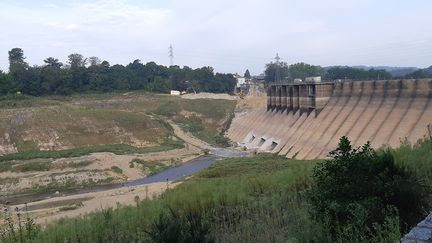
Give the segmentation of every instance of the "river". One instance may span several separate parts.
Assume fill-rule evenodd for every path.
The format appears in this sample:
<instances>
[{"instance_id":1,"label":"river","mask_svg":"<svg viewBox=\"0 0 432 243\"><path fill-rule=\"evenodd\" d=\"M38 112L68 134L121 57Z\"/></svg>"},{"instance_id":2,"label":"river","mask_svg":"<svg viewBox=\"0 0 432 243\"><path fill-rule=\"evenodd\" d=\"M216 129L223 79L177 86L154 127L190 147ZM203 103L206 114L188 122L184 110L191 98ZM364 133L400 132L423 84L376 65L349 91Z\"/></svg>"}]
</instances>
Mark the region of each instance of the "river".
<instances>
[{"instance_id":1,"label":"river","mask_svg":"<svg viewBox=\"0 0 432 243\"><path fill-rule=\"evenodd\" d=\"M124 187L129 187L167 181L176 181L192 175L208 167L217 161L225 158L244 157L248 156L247 152L230 149L217 148L210 150L209 154L194 159L175 167L172 167L162 171L154 175L140 179L128 182L102 185L97 185L89 187L66 190L58 193L27 194L18 194L0 198L0 204L18 205L27 202L32 202L46 199L61 196L71 195L85 193L102 191Z\"/></svg>"}]
</instances>

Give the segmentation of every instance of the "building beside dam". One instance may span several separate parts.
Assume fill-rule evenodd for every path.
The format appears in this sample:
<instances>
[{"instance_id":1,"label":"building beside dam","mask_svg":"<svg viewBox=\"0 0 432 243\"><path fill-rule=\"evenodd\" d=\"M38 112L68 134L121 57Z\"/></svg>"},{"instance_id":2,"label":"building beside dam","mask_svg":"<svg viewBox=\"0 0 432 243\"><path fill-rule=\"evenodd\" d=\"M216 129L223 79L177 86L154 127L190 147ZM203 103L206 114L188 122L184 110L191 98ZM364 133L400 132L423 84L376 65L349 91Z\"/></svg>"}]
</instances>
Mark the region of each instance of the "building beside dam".
<instances>
[{"instance_id":1,"label":"building beside dam","mask_svg":"<svg viewBox=\"0 0 432 243\"><path fill-rule=\"evenodd\" d=\"M384 146L397 147L403 142L413 143L431 134L432 126L432 80L428 79L416 80L360 81L338 82L306 82L287 84L274 84L269 86L267 90L267 106L236 116L227 135L231 140L244 147L255 150L280 154L290 158L305 159L325 158L331 150L336 148L340 137L347 136L355 146L360 146L370 141L373 148L378 148Z\"/></svg>"}]
</instances>

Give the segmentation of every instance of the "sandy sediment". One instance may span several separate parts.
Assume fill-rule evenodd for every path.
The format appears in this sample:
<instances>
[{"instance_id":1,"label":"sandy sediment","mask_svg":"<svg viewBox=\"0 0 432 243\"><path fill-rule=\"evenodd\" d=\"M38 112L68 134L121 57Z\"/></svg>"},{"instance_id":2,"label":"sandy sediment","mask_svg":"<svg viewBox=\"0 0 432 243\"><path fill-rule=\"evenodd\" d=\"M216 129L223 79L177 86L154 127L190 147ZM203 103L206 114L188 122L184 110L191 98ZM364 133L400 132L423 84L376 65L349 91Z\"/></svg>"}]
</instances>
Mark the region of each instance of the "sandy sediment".
<instances>
[{"instance_id":1,"label":"sandy sediment","mask_svg":"<svg viewBox=\"0 0 432 243\"><path fill-rule=\"evenodd\" d=\"M115 208L119 206L132 205L136 204L138 201L147 198L153 198L163 193L166 189L174 187L180 183L164 182L159 183L154 183L146 185L108 190L97 192L85 193L66 196L55 197L35 202L34 202L12 206L17 207L23 212L28 212L37 224L46 224L59 219L83 216L87 214L110 208Z\"/></svg>"}]
</instances>

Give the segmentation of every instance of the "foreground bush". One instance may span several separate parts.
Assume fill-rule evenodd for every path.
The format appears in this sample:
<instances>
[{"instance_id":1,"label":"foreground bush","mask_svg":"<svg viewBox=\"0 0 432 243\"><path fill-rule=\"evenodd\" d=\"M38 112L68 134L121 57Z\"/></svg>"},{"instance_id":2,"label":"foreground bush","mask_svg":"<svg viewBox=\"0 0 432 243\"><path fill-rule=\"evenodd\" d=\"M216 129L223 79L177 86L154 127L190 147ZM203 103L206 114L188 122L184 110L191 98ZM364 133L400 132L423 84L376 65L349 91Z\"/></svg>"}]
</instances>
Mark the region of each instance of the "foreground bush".
<instances>
[{"instance_id":1,"label":"foreground bush","mask_svg":"<svg viewBox=\"0 0 432 243\"><path fill-rule=\"evenodd\" d=\"M175 212L174 210L170 209L170 213L168 214L161 213L158 218L149 226L150 230L146 232L149 234L152 241L160 243L186 242L189 243L211 243L215 241L209 236L210 229L208 223L204 222L203 215L198 212L190 211L186 213Z\"/></svg>"},{"instance_id":2,"label":"foreground bush","mask_svg":"<svg viewBox=\"0 0 432 243\"><path fill-rule=\"evenodd\" d=\"M335 239L343 240L356 239L360 241L382 238L398 240L400 229L405 230L415 224L424 217L429 207L428 198L430 190L410 172L402 167L395 164L393 156L390 151L375 152L368 143L360 148L353 148L346 137L342 137L337 149L330 153L332 159L320 163L314 168L313 175L314 184L309 194L309 198L312 205L312 217L329 229L331 236Z\"/></svg>"}]
</instances>

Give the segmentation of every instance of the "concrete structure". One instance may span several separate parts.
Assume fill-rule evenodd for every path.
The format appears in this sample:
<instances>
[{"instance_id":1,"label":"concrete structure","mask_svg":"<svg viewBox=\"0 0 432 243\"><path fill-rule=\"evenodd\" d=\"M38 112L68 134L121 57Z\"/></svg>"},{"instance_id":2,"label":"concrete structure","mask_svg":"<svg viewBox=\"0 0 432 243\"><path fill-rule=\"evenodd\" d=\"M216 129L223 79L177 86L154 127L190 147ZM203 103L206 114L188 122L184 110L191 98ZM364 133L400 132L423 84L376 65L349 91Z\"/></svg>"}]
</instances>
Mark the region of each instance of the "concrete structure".
<instances>
[{"instance_id":1,"label":"concrete structure","mask_svg":"<svg viewBox=\"0 0 432 243\"><path fill-rule=\"evenodd\" d=\"M246 78L241 76L237 74L235 74L234 77L237 80L236 87L239 88L243 85L246 84L247 80Z\"/></svg>"},{"instance_id":2,"label":"concrete structure","mask_svg":"<svg viewBox=\"0 0 432 243\"><path fill-rule=\"evenodd\" d=\"M321 81L321 76L318 76L314 77L307 77L305 78L305 82L314 83L322 82Z\"/></svg>"},{"instance_id":3,"label":"concrete structure","mask_svg":"<svg viewBox=\"0 0 432 243\"><path fill-rule=\"evenodd\" d=\"M181 92L176 90L171 90L170 93L172 95L181 95Z\"/></svg>"},{"instance_id":4,"label":"concrete structure","mask_svg":"<svg viewBox=\"0 0 432 243\"><path fill-rule=\"evenodd\" d=\"M272 85L268 88L267 95L268 99L267 104L267 111L285 111L295 113L299 110L300 115L305 112L309 114L314 110L316 116L324 108L332 95L334 83L295 83L293 84L278 84Z\"/></svg>"},{"instance_id":5,"label":"concrete structure","mask_svg":"<svg viewBox=\"0 0 432 243\"><path fill-rule=\"evenodd\" d=\"M327 83L325 82L282 84L271 85L267 91L267 107L255 110L233 120L231 127L227 135L233 141L250 149L275 153L291 158L306 159L325 158L331 150L335 149L341 136L347 136L355 146L361 146L369 140L374 148L385 146L395 147L399 146L402 140L414 143L428 134L428 125L432 124L432 79L417 80L359 81Z\"/></svg>"}]
</instances>

